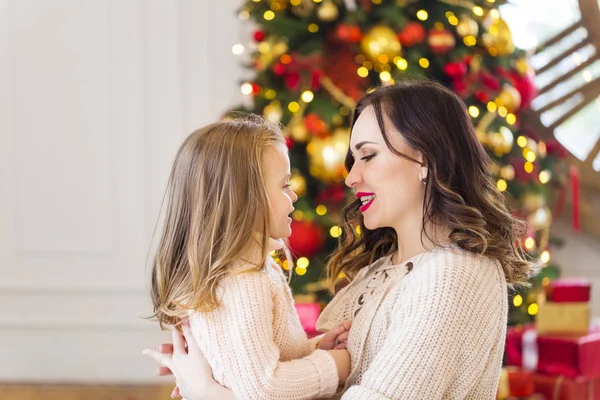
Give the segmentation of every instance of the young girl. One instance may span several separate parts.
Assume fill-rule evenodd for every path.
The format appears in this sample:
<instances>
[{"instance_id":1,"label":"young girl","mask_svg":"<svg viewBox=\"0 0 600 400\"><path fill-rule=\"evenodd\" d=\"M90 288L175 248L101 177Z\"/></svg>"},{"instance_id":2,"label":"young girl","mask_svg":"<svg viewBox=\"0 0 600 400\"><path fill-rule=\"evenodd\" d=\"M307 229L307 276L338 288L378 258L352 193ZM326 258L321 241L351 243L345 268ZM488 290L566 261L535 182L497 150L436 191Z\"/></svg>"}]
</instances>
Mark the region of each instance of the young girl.
<instances>
[{"instance_id":1,"label":"young girl","mask_svg":"<svg viewBox=\"0 0 600 400\"><path fill-rule=\"evenodd\" d=\"M349 374L349 356L346 350L334 348L339 335L347 330L348 324L341 324L320 338L309 340L301 326L286 279L281 269L268 254L275 250L286 252L283 240L291 234L289 215L298 196L290 189L290 164L284 138L278 127L256 117L218 122L195 131L185 141L178 152L170 175L168 204L164 229L153 264L151 293L155 315L163 329L166 325L177 326L188 317L193 334L214 372L214 378L241 399L269 399L280 398L311 399L333 395Z\"/></svg>"}]
</instances>

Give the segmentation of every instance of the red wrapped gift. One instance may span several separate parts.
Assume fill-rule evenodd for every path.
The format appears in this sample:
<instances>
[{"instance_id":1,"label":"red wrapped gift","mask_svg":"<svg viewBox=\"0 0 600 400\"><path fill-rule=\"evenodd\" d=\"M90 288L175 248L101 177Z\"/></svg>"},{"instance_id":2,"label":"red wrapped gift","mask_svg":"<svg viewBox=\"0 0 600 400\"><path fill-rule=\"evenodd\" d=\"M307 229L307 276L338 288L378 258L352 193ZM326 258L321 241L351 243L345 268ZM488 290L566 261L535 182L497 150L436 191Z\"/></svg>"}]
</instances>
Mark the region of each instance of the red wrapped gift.
<instances>
[{"instance_id":1,"label":"red wrapped gift","mask_svg":"<svg viewBox=\"0 0 600 400\"><path fill-rule=\"evenodd\" d=\"M543 395L548 400L600 400L600 380L586 380L581 378L573 379L560 376L551 376L539 374L533 374L532 376L536 392Z\"/></svg>"},{"instance_id":2,"label":"red wrapped gift","mask_svg":"<svg viewBox=\"0 0 600 400\"><path fill-rule=\"evenodd\" d=\"M573 302L589 302L590 300L591 284L589 280L582 278L565 278L555 280L550 283L550 293L551 301L556 303Z\"/></svg>"},{"instance_id":3,"label":"red wrapped gift","mask_svg":"<svg viewBox=\"0 0 600 400\"><path fill-rule=\"evenodd\" d=\"M320 304L316 303L296 303L295 307L302 325L309 338L319 335L319 333L316 329L316 323L319 317L320 313Z\"/></svg>"},{"instance_id":4,"label":"red wrapped gift","mask_svg":"<svg viewBox=\"0 0 600 400\"><path fill-rule=\"evenodd\" d=\"M517 368L511 367L507 367L509 386L509 392L511 396L520 397L524 397L532 395L535 391L531 372L527 371Z\"/></svg>"},{"instance_id":5,"label":"red wrapped gift","mask_svg":"<svg viewBox=\"0 0 600 400\"><path fill-rule=\"evenodd\" d=\"M510 328L507 333L506 346L506 360L508 365L523 366L523 354L527 354L530 360L533 353L538 362L531 367L539 372L555 376L565 376L569 378L581 377L588 379L600 378L600 326L590 327L590 331L587 335L579 336L564 336L538 335L533 342L522 343L525 332L534 332L533 326L528 326L524 328ZM529 365L530 361L526 360L525 364Z\"/></svg>"}]
</instances>

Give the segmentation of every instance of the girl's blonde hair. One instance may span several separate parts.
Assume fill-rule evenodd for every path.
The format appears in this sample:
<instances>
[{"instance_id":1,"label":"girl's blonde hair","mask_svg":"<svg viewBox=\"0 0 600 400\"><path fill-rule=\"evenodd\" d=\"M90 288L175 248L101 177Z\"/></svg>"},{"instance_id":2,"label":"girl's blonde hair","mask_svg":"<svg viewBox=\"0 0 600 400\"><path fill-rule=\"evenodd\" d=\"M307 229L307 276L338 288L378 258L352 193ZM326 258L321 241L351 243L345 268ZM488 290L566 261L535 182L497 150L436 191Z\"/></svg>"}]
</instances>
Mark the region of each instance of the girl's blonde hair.
<instances>
[{"instance_id":1,"label":"girl's blonde hair","mask_svg":"<svg viewBox=\"0 0 600 400\"><path fill-rule=\"evenodd\" d=\"M170 174L167 196L167 205L163 231L152 266L151 295L155 316L163 329L167 325L176 325L191 311L210 311L218 307L217 289L220 281L230 273L232 264L256 247L256 232L263 232L259 244L262 251L262 260L266 259L268 251L270 208L265 185L262 164L263 153L266 147L286 143L279 127L257 116L253 115L248 117L222 121L204 127L194 132L184 141L177 154ZM254 270L260 270L266 266L263 260Z\"/></svg>"}]
</instances>

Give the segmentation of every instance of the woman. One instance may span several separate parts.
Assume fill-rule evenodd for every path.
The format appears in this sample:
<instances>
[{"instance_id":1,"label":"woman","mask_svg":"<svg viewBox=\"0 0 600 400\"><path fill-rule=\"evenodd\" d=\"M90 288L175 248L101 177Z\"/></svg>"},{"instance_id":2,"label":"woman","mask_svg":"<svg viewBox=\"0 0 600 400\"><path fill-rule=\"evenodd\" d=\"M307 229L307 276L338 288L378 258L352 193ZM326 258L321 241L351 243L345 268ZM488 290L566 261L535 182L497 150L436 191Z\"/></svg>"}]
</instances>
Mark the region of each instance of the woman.
<instances>
[{"instance_id":1,"label":"woman","mask_svg":"<svg viewBox=\"0 0 600 400\"><path fill-rule=\"evenodd\" d=\"M320 330L329 330L345 319L353 320L346 345L351 357L351 371L344 388L342 399L463 399L495 399L501 367L507 316L507 288L525 284L533 268L517 244L524 231L522 222L512 216L488 169L491 161L476 137L464 104L451 90L432 82L413 82L380 88L366 95L357 106L353 120L350 145L346 159L347 185L355 191L357 198L343 210L343 239L328 264L329 275L335 277L342 271L351 281L324 310L317 325ZM213 383L208 369L201 370L192 378L183 378L177 363L167 356L157 357L173 369L180 385L198 388L199 398L212 398L212 390L219 390L219 399L232 394ZM199 351L176 359L206 366ZM354 234L358 224L363 235Z\"/></svg>"}]
</instances>

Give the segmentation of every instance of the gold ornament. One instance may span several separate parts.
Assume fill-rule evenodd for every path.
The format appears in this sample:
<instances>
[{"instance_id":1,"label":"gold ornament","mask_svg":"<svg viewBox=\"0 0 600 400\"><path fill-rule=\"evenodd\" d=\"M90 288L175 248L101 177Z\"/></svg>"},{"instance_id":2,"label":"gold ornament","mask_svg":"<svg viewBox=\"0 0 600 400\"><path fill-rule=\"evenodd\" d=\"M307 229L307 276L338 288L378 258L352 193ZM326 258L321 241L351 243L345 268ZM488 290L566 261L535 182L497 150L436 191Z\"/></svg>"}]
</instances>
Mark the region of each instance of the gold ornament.
<instances>
[{"instance_id":1,"label":"gold ornament","mask_svg":"<svg viewBox=\"0 0 600 400\"><path fill-rule=\"evenodd\" d=\"M320 20L324 22L329 22L333 21L337 18L339 14L338 7L334 4L332 0L325 0L318 10L317 15Z\"/></svg>"},{"instance_id":2,"label":"gold ornament","mask_svg":"<svg viewBox=\"0 0 600 400\"><path fill-rule=\"evenodd\" d=\"M459 20L458 24L456 27L457 33L462 37L468 36L472 36L477 37L479 30L479 26L475 20L466 15L462 15Z\"/></svg>"},{"instance_id":3,"label":"gold ornament","mask_svg":"<svg viewBox=\"0 0 600 400\"><path fill-rule=\"evenodd\" d=\"M285 130L286 134L290 136L298 142L305 142L308 138L308 132L305 126L301 117L299 118L293 118L286 127Z\"/></svg>"},{"instance_id":4,"label":"gold ornament","mask_svg":"<svg viewBox=\"0 0 600 400\"><path fill-rule=\"evenodd\" d=\"M290 180L290 187L299 197L303 197L306 193L306 186L307 186L305 178L300 173L296 168L292 172Z\"/></svg>"},{"instance_id":5,"label":"gold ornament","mask_svg":"<svg viewBox=\"0 0 600 400\"><path fill-rule=\"evenodd\" d=\"M300 3L294 2L292 4L291 11L296 15L300 17L307 17L312 14L314 10L316 5L313 0L300 0Z\"/></svg>"},{"instance_id":6,"label":"gold ornament","mask_svg":"<svg viewBox=\"0 0 600 400\"><path fill-rule=\"evenodd\" d=\"M343 180L343 175L345 170L344 163L349 143L349 138L350 134L348 129L337 128L330 137L322 138L316 137L311 140L307 147L307 151L309 155L309 166L311 175L327 183L335 182L339 182Z\"/></svg>"},{"instance_id":7,"label":"gold ornament","mask_svg":"<svg viewBox=\"0 0 600 400\"><path fill-rule=\"evenodd\" d=\"M273 101L263 109L263 115L270 121L274 123L279 123L283 114L283 113L280 102L278 101Z\"/></svg>"},{"instance_id":8,"label":"gold ornament","mask_svg":"<svg viewBox=\"0 0 600 400\"><path fill-rule=\"evenodd\" d=\"M510 85L506 84L503 87L503 89L495 100L496 104L500 107L500 106L504 106L508 112L512 113L516 112L519 108L521 104L521 96L517 89Z\"/></svg>"},{"instance_id":9,"label":"gold ornament","mask_svg":"<svg viewBox=\"0 0 600 400\"><path fill-rule=\"evenodd\" d=\"M509 55L513 53L515 49L510 29L507 23L501 18L490 18L492 19L484 24L488 26L487 31L482 37L484 45L488 48L493 48L497 51L497 55Z\"/></svg>"},{"instance_id":10,"label":"gold ornament","mask_svg":"<svg viewBox=\"0 0 600 400\"><path fill-rule=\"evenodd\" d=\"M361 42L361 48L364 54L374 63L383 63L379 56L386 56L388 60L392 60L395 57L400 55L401 49L401 45L394 31L387 26L377 25L370 29L363 38Z\"/></svg>"},{"instance_id":11,"label":"gold ornament","mask_svg":"<svg viewBox=\"0 0 600 400\"><path fill-rule=\"evenodd\" d=\"M515 67L519 74L522 76L529 74L533 74L533 69L526 58L519 58L515 63Z\"/></svg>"},{"instance_id":12,"label":"gold ornament","mask_svg":"<svg viewBox=\"0 0 600 400\"><path fill-rule=\"evenodd\" d=\"M532 214L539 209L546 206L546 202L545 197L540 194L536 193L525 193L520 199L520 208L527 214Z\"/></svg>"}]
</instances>

